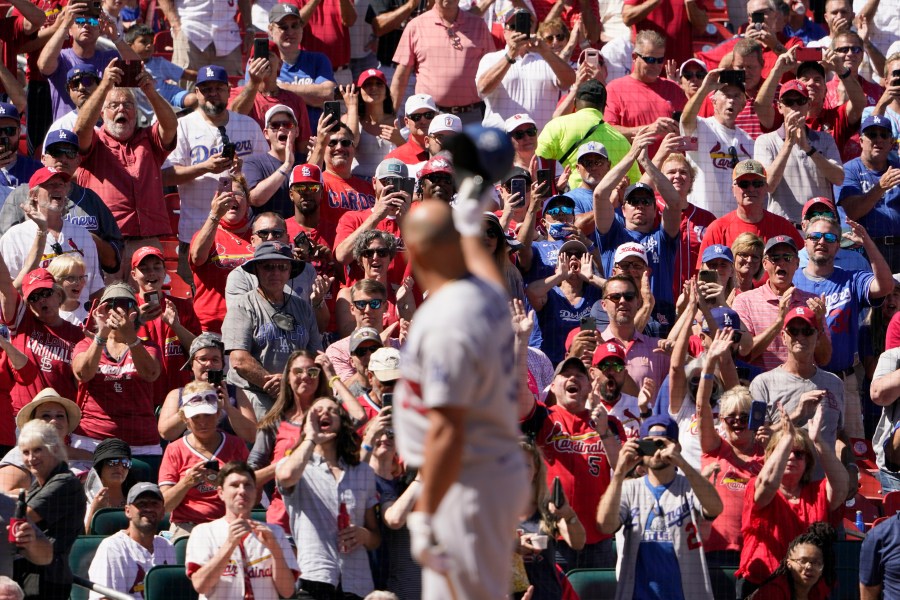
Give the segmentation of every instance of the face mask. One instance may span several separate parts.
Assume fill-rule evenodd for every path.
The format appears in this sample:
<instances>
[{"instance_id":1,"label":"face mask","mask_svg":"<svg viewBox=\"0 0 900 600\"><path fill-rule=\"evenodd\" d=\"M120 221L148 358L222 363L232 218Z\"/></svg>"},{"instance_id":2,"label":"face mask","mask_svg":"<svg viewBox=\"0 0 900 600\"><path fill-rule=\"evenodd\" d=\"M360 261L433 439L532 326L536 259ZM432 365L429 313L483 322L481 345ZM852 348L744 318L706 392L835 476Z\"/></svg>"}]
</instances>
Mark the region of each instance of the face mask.
<instances>
[{"instance_id":1,"label":"face mask","mask_svg":"<svg viewBox=\"0 0 900 600\"><path fill-rule=\"evenodd\" d=\"M555 222L548 225L547 230L548 234L555 239L564 239L572 236L573 234L571 230L567 229L568 225L565 223Z\"/></svg>"}]
</instances>

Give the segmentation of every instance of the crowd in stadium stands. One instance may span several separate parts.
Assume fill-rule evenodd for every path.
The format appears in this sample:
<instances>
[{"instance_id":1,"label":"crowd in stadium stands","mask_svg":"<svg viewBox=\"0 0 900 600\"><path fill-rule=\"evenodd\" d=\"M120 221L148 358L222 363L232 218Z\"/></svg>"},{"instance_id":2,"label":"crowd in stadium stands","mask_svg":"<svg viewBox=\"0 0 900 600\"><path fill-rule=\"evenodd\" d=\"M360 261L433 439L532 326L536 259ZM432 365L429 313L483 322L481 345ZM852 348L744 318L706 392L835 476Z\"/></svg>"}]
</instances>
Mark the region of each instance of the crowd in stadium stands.
<instances>
[{"instance_id":1,"label":"crowd in stadium stands","mask_svg":"<svg viewBox=\"0 0 900 600\"><path fill-rule=\"evenodd\" d=\"M404 217L417 202L454 203L459 183L447 140L474 123L501 129L515 148L514 168L493 189L494 210L483 216L483 242L504 277L515 341L506 360L523 365L517 409L531 480L529 502L516 533L509 598L588 600L583 574L612 582L605 596L678 599L900 598L900 295L900 6L896 0L209 0L0 0L0 598L66 600L84 579L137 599L158 600L144 580L157 565L176 565L182 584L209 599L420 599L421 555L412 518L422 480L396 450L392 417L395 385L410 371L403 347L418 308L429 301L404 246ZM90 534L105 534L91 560L75 559ZM852 546L852 565L835 559Z\"/></svg>"}]
</instances>

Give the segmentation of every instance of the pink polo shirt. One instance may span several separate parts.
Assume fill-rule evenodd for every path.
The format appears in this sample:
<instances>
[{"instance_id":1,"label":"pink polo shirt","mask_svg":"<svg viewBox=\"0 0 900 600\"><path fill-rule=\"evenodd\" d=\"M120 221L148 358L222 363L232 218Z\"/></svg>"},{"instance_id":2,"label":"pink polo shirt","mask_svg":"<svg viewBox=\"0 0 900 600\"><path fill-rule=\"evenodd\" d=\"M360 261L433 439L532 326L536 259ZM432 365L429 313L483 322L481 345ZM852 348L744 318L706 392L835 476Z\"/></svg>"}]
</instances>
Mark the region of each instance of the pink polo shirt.
<instances>
[{"instance_id":1,"label":"pink polo shirt","mask_svg":"<svg viewBox=\"0 0 900 600\"><path fill-rule=\"evenodd\" d=\"M470 105L481 101L476 88L475 80L480 58L496 49L489 30L483 19L461 9L451 29L459 39L459 49L455 48L451 37L436 10L433 9L411 20L403 32L394 57L394 62L411 67L416 74L416 94L430 94L438 106L449 107Z\"/></svg>"},{"instance_id":2,"label":"pink polo shirt","mask_svg":"<svg viewBox=\"0 0 900 600\"><path fill-rule=\"evenodd\" d=\"M161 169L166 158L175 147L176 141L174 135L170 146L164 146L160 137L158 123L150 128L139 128L126 143L121 143L112 137L103 127L95 131L93 145L83 157L81 165L75 174L77 183L94 191L101 197L115 218L124 237L168 235L172 233L163 192Z\"/></svg>"},{"instance_id":3,"label":"pink polo shirt","mask_svg":"<svg viewBox=\"0 0 900 600\"><path fill-rule=\"evenodd\" d=\"M618 340L626 349L626 370L638 386L642 385L643 379L648 376L657 382L662 382L669 373L670 356L663 352L653 352L658 346L659 338L647 336L636 332L631 341ZM601 334L602 340L607 341L617 339L607 327Z\"/></svg>"}]
</instances>

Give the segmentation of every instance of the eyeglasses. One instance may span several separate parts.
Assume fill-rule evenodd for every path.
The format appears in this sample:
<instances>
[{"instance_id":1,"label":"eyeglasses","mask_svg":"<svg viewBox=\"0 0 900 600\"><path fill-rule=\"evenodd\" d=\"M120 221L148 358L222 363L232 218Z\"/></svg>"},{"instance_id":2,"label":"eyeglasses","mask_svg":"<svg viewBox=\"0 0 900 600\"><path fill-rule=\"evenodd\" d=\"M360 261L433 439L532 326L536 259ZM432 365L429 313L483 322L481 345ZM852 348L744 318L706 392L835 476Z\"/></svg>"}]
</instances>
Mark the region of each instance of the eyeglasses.
<instances>
[{"instance_id":1,"label":"eyeglasses","mask_svg":"<svg viewBox=\"0 0 900 600\"><path fill-rule=\"evenodd\" d=\"M462 41L458 33L454 30L454 26L452 25L449 27L447 27L447 33L449 38L451 42L451 46L454 50L461 51L463 50Z\"/></svg>"},{"instance_id":2,"label":"eyeglasses","mask_svg":"<svg viewBox=\"0 0 900 600\"><path fill-rule=\"evenodd\" d=\"M761 261L763 257L752 254L740 252L735 255L736 257L749 262Z\"/></svg>"},{"instance_id":3,"label":"eyeglasses","mask_svg":"<svg viewBox=\"0 0 900 600\"><path fill-rule=\"evenodd\" d=\"M544 41L548 43L552 43L555 41L559 41L561 42L566 40L568 36L561 33L557 34L549 34L543 37Z\"/></svg>"},{"instance_id":4,"label":"eyeglasses","mask_svg":"<svg viewBox=\"0 0 900 600\"><path fill-rule=\"evenodd\" d=\"M646 266L643 262L635 261L633 262L622 262L615 264L618 268L624 271L632 271L643 270Z\"/></svg>"},{"instance_id":5,"label":"eyeglasses","mask_svg":"<svg viewBox=\"0 0 900 600\"><path fill-rule=\"evenodd\" d=\"M91 26L99 26L99 20L95 18L91 18L77 17L74 21L76 25L82 26L86 25Z\"/></svg>"},{"instance_id":6,"label":"eyeglasses","mask_svg":"<svg viewBox=\"0 0 900 600\"><path fill-rule=\"evenodd\" d=\"M19 128L16 126L8 126L4 127L0 127L0 134L7 136L12 136L19 132Z\"/></svg>"},{"instance_id":7,"label":"eyeglasses","mask_svg":"<svg viewBox=\"0 0 900 600\"><path fill-rule=\"evenodd\" d=\"M795 449L791 451L791 457L795 459L801 459L805 460L807 458L807 454L805 450L801 449Z\"/></svg>"},{"instance_id":8,"label":"eyeglasses","mask_svg":"<svg viewBox=\"0 0 900 600\"><path fill-rule=\"evenodd\" d=\"M584 159L578 162L586 169L592 169L603 165L608 159L601 157L591 159Z\"/></svg>"},{"instance_id":9,"label":"eyeglasses","mask_svg":"<svg viewBox=\"0 0 900 600\"><path fill-rule=\"evenodd\" d=\"M407 115L407 118L417 123L424 118L425 120L429 121L433 120L437 113L433 111L426 111L428 112Z\"/></svg>"},{"instance_id":10,"label":"eyeglasses","mask_svg":"<svg viewBox=\"0 0 900 600\"><path fill-rule=\"evenodd\" d=\"M67 85L69 89L75 89L79 87L87 88L98 84L99 80L93 76L84 76L75 78L69 81Z\"/></svg>"},{"instance_id":11,"label":"eyeglasses","mask_svg":"<svg viewBox=\"0 0 900 600\"><path fill-rule=\"evenodd\" d=\"M346 148L352 145L352 140L344 138L345 139L333 139L329 140L328 145L329 148L335 148L339 144L342 148Z\"/></svg>"},{"instance_id":12,"label":"eyeglasses","mask_svg":"<svg viewBox=\"0 0 900 600\"><path fill-rule=\"evenodd\" d=\"M286 262L288 261L280 261L278 262L259 265L259 269L270 272L288 272L292 266Z\"/></svg>"},{"instance_id":13,"label":"eyeglasses","mask_svg":"<svg viewBox=\"0 0 900 600\"><path fill-rule=\"evenodd\" d=\"M738 425L745 426L749 423L749 413L741 413L736 416L726 416L721 419L732 428Z\"/></svg>"},{"instance_id":14,"label":"eyeglasses","mask_svg":"<svg viewBox=\"0 0 900 600\"><path fill-rule=\"evenodd\" d=\"M838 240L838 236L833 233L815 232L811 232L806 235L806 239L812 241L817 242L823 239L827 243L836 243Z\"/></svg>"},{"instance_id":15,"label":"eyeglasses","mask_svg":"<svg viewBox=\"0 0 900 600\"><path fill-rule=\"evenodd\" d=\"M292 185L290 189L298 193L310 192L314 193L320 191L321 187L321 184L315 183L302 183Z\"/></svg>"},{"instance_id":16,"label":"eyeglasses","mask_svg":"<svg viewBox=\"0 0 900 600\"><path fill-rule=\"evenodd\" d=\"M659 64L660 65L664 64L666 59L665 56L659 57L646 56L636 53L633 54L640 58L649 65L655 65Z\"/></svg>"},{"instance_id":17,"label":"eyeglasses","mask_svg":"<svg viewBox=\"0 0 900 600\"><path fill-rule=\"evenodd\" d=\"M771 263L776 264L782 261L786 262L790 262L794 260L797 256L796 254L788 253L781 254L774 254L766 255L765 258L769 260Z\"/></svg>"},{"instance_id":18,"label":"eyeglasses","mask_svg":"<svg viewBox=\"0 0 900 600\"><path fill-rule=\"evenodd\" d=\"M106 103L105 108L109 110L118 110L119 108L123 108L127 110L133 110L135 107L135 103L130 101L125 101L121 102L117 101L114 101Z\"/></svg>"},{"instance_id":19,"label":"eyeglasses","mask_svg":"<svg viewBox=\"0 0 900 600\"><path fill-rule=\"evenodd\" d=\"M798 559L790 558L787 560L797 563L802 569L809 568L818 570L824 568L824 562L816 560L812 560L804 558Z\"/></svg>"},{"instance_id":20,"label":"eyeglasses","mask_svg":"<svg viewBox=\"0 0 900 600\"><path fill-rule=\"evenodd\" d=\"M295 126L295 122L289 120L288 121L270 122L268 128L273 131L276 131L282 129L292 130Z\"/></svg>"},{"instance_id":21,"label":"eyeglasses","mask_svg":"<svg viewBox=\"0 0 900 600\"><path fill-rule=\"evenodd\" d=\"M358 358L362 358L367 355L373 353L381 347L377 345L372 345L364 347L359 347L351 353Z\"/></svg>"},{"instance_id":22,"label":"eyeglasses","mask_svg":"<svg viewBox=\"0 0 900 600\"><path fill-rule=\"evenodd\" d=\"M810 327L794 327L790 326L786 328L786 330L790 336L796 338L801 336L805 337L809 337L816 333L816 330Z\"/></svg>"},{"instance_id":23,"label":"eyeglasses","mask_svg":"<svg viewBox=\"0 0 900 600\"><path fill-rule=\"evenodd\" d=\"M117 299L112 299L104 303L110 310L121 309L127 311L132 309L136 306L135 302L129 299L125 298L115 298Z\"/></svg>"},{"instance_id":24,"label":"eyeglasses","mask_svg":"<svg viewBox=\"0 0 900 600\"><path fill-rule=\"evenodd\" d=\"M559 206L548 209L545 214L550 216L569 215L574 215L574 208L567 206Z\"/></svg>"},{"instance_id":25,"label":"eyeglasses","mask_svg":"<svg viewBox=\"0 0 900 600\"><path fill-rule=\"evenodd\" d=\"M46 150L47 154L53 158L59 158L64 157L70 159L75 159L78 155L78 150L71 148L55 148Z\"/></svg>"},{"instance_id":26,"label":"eyeglasses","mask_svg":"<svg viewBox=\"0 0 900 600\"><path fill-rule=\"evenodd\" d=\"M695 79L701 80L704 79L707 73L701 70L694 71L683 71L680 76L688 80Z\"/></svg>"},{"instance_id":27,"label":"eyeglasses","mask_svg":"<svg viewBox=\"0 0 900 600\"><path fill-rule=\"evenodd\" d=\"M354 300L352 303L358 310L363 311L368 307L369 309L376 310L380 309L385 301L382 299L371 299L369 300Z\"/></svg>"},{"instance_id":28,"label":"eyeglasses","mask_svg":"<svg viewBox=\"0 0 900 600\"><path fill-rule=\"evenodd\" d=\"M758 189L764 187L766 184L766 182L760 179L749 181L745 180L734 182L740 189L745 190L751 188Z\"/></svg>"},{"instance_id":29,"label":"eyeglasses","mask_svg":"<svg viewBox=\"0 0 900 600\"><path fill-rule=\"evenodd\" d=\"M63 282L73 284L83 282L87 280L87 275L68 275L61 278Z\"/></svg>"},{"instance_id":30,"label":"eyeglasses","mask_svg":"<svg viewBox=\"0 0 900 600\"><path fill-rule=\"evenodd\" d=\"M280 238L285 234L285 230L279 229L263 229L253 233L257 236L263 239Z\"/></svg>"},{"instance_id":31,"label":"eyeglasses","mask_svg":"<svg viewBox=\"0 0 900 600\"><path fill-rule=\"evenodd\" d=\"M605 372L612 371L616 373L622 372L625 368L625 363L618 361L602 361L597 367L601 372Z\"/></svg>"},{"instance_id":32,"label":"eyeglasses","mask_svg":"<svg viewBox=\"0 0 900 600\"><path fill-rule=\"evenodd\" d=\"M893 136L892 132L890 132L878 129L878 130L869 129L861 134L871 140L881 139L879 140L891 140Z\"/></svg>"},{"instance_id":33,"label":"eyeglasses","mask_svg":"<svg viewBox=\"0 0 900 600\"><path fill-rule=\"evenodd\" d=\"M52 288L46 288L35 292L29 295L27 299L29 303L35 303L50 297L54 292Z\"/></svg>"},{"instance_id":34,"label":"eyeglasses","mask_svg":"<svg viewBox=\"0 0 900 600\"><path fill-rule=\"evenodd\" d=\"M311 366L313 367L299 367L292 369L293 373L301 376L306 375L313 379L318 378L321 372L321 367Z\"/></svg>"},{"instance_id":35,"label":"eyeglasses","mask_svg":"<svg viewBox=\"0 0 900 600\"><path fill-rule=\"evenodd\" d=\"M806 219L811 219L817 217L824 217L832 219L836 219L836 216L834 212L829 210L824 211L811 211L806 213L805 216Z\"/></svg>"},{"instance_id":36,"label":"eyeglasses","mask_svg":"<svg viewBox=\"0 0 900 600\"><path fill-rule=\"evenodd\" d=\"M360 252L361 257L371 259L377 256L381 258L389 257L390 251L386 248L368 248Z\"/></svg>"},{"instance_id":37,"label":"eyeglasses","mask_svg":"<svg viewBox=\"0 0 900 600\"><path fill-rule=\"evenodd\" d=\"M523 130L517 130L510 133L510 137L516 140L520 140L527 136L528 137L534 137L537 135L537 131L536 127L530 127Z\"/></svg>"},{"instance_id":38,"label":"eyeglasses","mask_svg":"<svg viewBox=\"0 0 900 600\"><path fill-rule=\"evenodd\" d=\"M625 200L625 204L627 204L634 207L638 206L642 206L647 207L655 204L655 200L653 197L643 196L631 196Z\"/></svg>"},{"instance_id":39,"label":"eyeglasses","mask_svg":"<svg viewBox=\"0 0 900 600\"><path fill-rule=\"evenodd\" d=\"M780 101L783 105L787 107L804 106L808 104L809 100L808 98L802 96L793 97L781 98Z\"/></svg>"},{"instance_id":40,"label":"eyeglasses","mask_svg":"<svg viewBox=\"0 0 900 600\"><path fill-rule=\"evenodd\" d=\"M453 178L451 175L444 173L432 173L422 177L423 180L427 180L433 184L440 184L453 185Z\"/></svg>"},{"instance_id":41,"label":"eyeglasses","mask_svg":"<svg viewBox=\"0 0 900 600\"><path fill-rule=\"evenodd\" d=\"M121 459L110 459L105 462L105 466L115 467L121 466L127 470L132 468L132 460L125 458Z\"/></svg>"},{"instance_id":42,"label":"eyeglasses","mask_svg":"<svg viewBox=\"0 0 900 600\"><path fill-rule=\"evenodd\" d=\"M638 295L634 292L626 292L622 293L611 293L606 295L605 299L610 301L614 303L617 303L624 298L628 302L633 302Z\"/></svg>"},{"instance_id":43,"label":"eyeglasses","mask_svg":"<svg viewBox=\"0 0 900 600\"><path fill-rule=\"evenodd\" d=\"M859 54L863 52L863 47L854 45L855 46L846 46L833 49L835 53L842 54Z\"/></svg>"}]
</instances>

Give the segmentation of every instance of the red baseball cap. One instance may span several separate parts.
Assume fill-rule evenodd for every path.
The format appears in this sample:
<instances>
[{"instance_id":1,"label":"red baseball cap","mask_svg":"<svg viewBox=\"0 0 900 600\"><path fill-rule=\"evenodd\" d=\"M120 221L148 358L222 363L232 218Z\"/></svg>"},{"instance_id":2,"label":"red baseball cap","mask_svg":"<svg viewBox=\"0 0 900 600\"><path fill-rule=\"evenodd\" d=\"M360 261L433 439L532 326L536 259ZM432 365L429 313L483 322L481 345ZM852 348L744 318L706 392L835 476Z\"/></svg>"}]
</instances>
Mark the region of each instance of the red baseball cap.
<instances>
[{"instance_id":1,"label":"red baseball cap","mask_svg":"<svg viewBox=\"0 0 900 600\"><path fill-rule=\"evenodd\" d=\"M29 272L25 277L22 286L23 298L27 299L35 291L41 289L52 289L56 283L52 274L46 268L39 268Z\"/></svg>"},{"instance_id":2,"label":"red baseball cap","mask_svg":"<svg viewBox=\"0 0 900 600\"><path fill-rule=\"evenodd\" d=\"M612 341L608 341L598 345L593 354L592 361L593 367L598 365L608 358L613 357L618 358L624 362L625 360L625 350L621 345Z\"/></svg>"},{"instance_id":3,"label":"red baseball cap","mask_svg":"<svg viewBox=\"0 0 900 600\"><path fill-rule=\"evenodd\" d=\"M815 312L810 308L803 306L799 306L790 310L786 316L783 323L785 327L794 319L801 319L815 329L819 327L817 318Z\"/></svg>"},{"instance_id":4,"label":"red baseball cap","mask_svg":"<svg viewBox=\"0 0 900 600\"><path fill-rule=\"evenodd\" d=\"M149 256L155 256L164 261L164 256L162 251L158 248L151 246L144 246L135 251L131 259L131 268L134 269L143 261L143 259Z\"/></svg>"},{"instance_id":5,"label":"red baseball cap","mask_svg":"<svg viewBox=\"0 0 900 600\"><path fill-rule=\"evenodd\" d=\"M820 204L825 205L837 218L837 211L833 201L825 197L815 197L806 201L803 207L801 214L802 218L805 218L807 212L813 205Z\"/></svg>"},{"instance_id":6,"label":"red baseball cap","mask_svg":"<svg viewBox=\"0 0 900 600\"><path fill-rule=\"evenodd\" d=\"M47 167L42 167L35 172L31 177L29 181L29 187L30 189L43 184L55 177L61 177L65 183L70 180L70 176L63 172Z\"/></svg>"},{"instance_id":7,"label":"red baseball cap","mask_svg":"<svg viewBox=\"0 0 900 600\"><path fill-rule=\"evenodd\" d=\"M804 97L809 99L809 93L805 85L798 80L794 79L782 85L779 92L779 98L784 97L787 93L792 92L798 93Z\"/></svg>"},{"instance_id":8,"label":"red baseball cap","mask_svg":"<svg viewBox=\"0 0 900 600\"><path fill-rule=\"evenodd\" d=\"M418 176L420 179L429 175L436 173L444 173L452 175L453 173L453 168L448 158L443 156L434 156L425 163L419 172Z\"/></svg>"},{"instance_id":9,"label":"red baseball cap","mask_svg":"<svg viewBox=\"0 0 900 600\"><path fill-rule=\"evenodd\" d=\"M382 82L386 86L388 85L384 73L380 70L371 68L362 72L359 76L356 83L357 87L362 87L367 80L371 78L375 78Z\"/></svg>"},{"instance_id":10,"label":"red baseball cap","mask_svg":"<svg viewBox=\"0 0 900 600\"><path fill-rule=\"evenodd\" d=\"M322 176L320 168L318 166L310 164L302 164L295 167L294 168L291 175L290 186L299 183L322 183Z\"/></svg>"}]
</instances>

